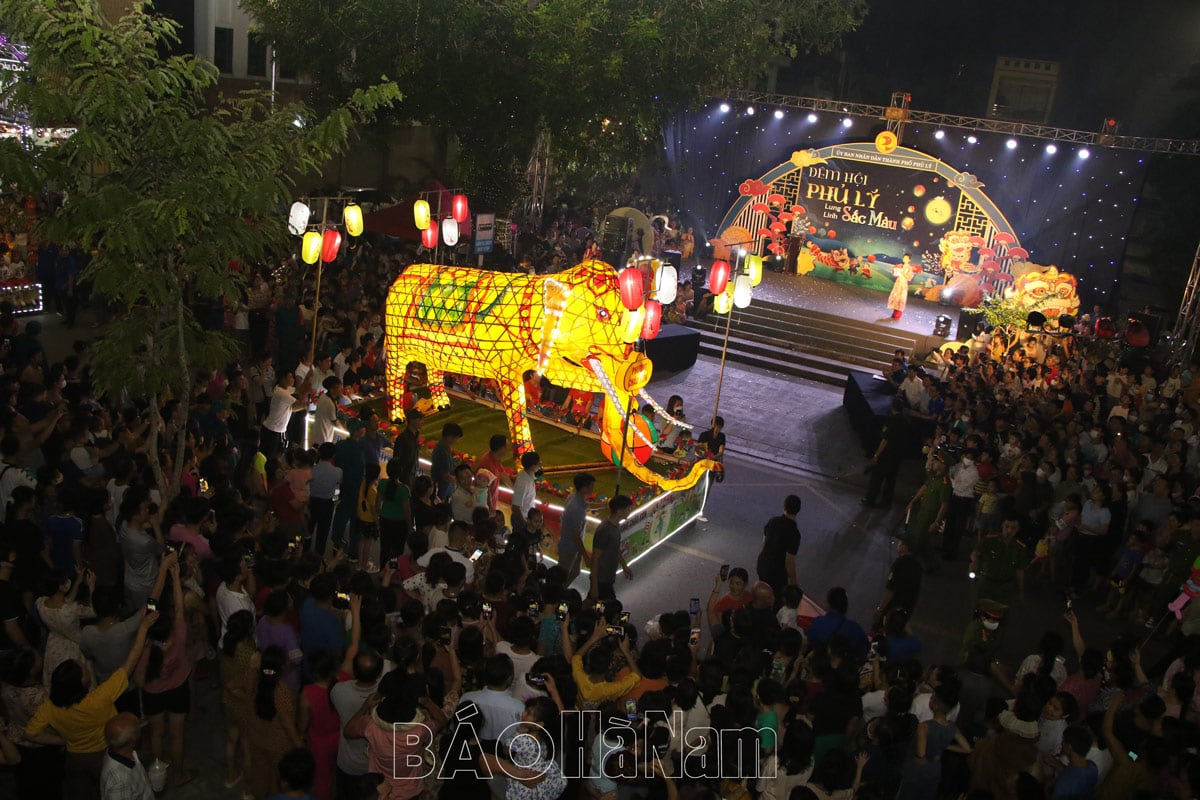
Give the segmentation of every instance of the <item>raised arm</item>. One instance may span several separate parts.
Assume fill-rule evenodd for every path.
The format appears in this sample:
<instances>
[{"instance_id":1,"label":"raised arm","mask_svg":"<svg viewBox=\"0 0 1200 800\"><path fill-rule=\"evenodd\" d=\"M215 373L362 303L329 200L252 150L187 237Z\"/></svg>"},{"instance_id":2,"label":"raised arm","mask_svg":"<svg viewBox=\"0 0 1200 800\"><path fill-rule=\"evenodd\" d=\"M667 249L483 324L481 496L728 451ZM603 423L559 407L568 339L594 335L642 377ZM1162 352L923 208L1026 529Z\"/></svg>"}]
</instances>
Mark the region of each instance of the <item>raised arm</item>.
<instances>
[{"instance_id":1,"label":"raised arm","mask_svg":"<svg viewBox=\"0 0 1200 800\"><path fill-rule=\"evenodd\" d=\"M173 552L169 552L160 562L155 582L149 595L149 600L154 601L156 604L160 598L165 587L165 582L170 570L171 565L178 563L178 555Z\"/></svg>"},{"instance_id":2,"label":"raised arm","mask_svg":"<svg viewBox=\"0 0 1200 800\"><path fill-rule=\"evenodd\" d=\"M1079 628L1077 617L1072 610L1068 610L1064 615L1064 619L1067 621L1071 628L1072 642L1077 658L1081 658L1083 653L1087 648Z\"/></svg>"},{"instance_id":3,"label":"raised arm","mask_svg":"<svg viewBox=\"0 0 1200 800\"><path fill-rule=\"evenodd\" d=\"M146 610L140 624L132 646L122 667L126 673L132 675L146 643L148 630L158 618L158 612Z\"/></svg>"},{"instance_id":4,"label":"raised arm","mask_svg":"<svg viewBox=\"0 0 1200 800\"><path fill-rule=\"evenodd\" d=\"M358 652L361 639L361 596L357 594L350 594L351 631L349 644L346 650L340 670L344 673L352 673L354 661Z\"/></svg>"},{"instance_id":5,"label":"raised arm","mask_svg":"<svg viewBox=\"0 0 1200 800\"><path fill-rule=\"evenodd\" d=\"M182 581L181 580L178 559L176 558L172 563L169 569L172 580L173 601L174 605L175 617L176 621L184 621L186 618L186 610L184 600Z\"/></svg>"},{"instance_id":6,"label":"raised arm","mask_svg":"<svg viewBox=\"0 0 1200 800\"><path fill-rule=\"evenodd\" d=\"M719 573L714 583L714 587L708 598L706 606L706 615L710 630L717 625L721 623L721 614L715 610L719 597L719 592L722 582Z\"/></svg>"}]
</instances>

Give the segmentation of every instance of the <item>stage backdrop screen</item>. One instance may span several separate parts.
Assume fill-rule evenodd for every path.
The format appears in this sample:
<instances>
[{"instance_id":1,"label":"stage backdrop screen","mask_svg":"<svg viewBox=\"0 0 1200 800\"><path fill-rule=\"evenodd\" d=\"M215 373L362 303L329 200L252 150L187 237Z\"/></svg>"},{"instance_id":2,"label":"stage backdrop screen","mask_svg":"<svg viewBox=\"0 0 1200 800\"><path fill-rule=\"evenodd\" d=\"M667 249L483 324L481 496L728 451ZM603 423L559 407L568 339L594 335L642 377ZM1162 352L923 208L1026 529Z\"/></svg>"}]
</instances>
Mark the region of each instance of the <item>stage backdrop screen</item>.
<instances>
[{"instance_id":1,"label":"stage backdrop screen","mask_svg":"<svg viewBox=\"0 0 1200 800\"><path fill-rule=\"evenodd\" d=\"M700 241L731 242L728 227L743 228L766 254L768 245L793 246L792 258L803 268L804 253L794 253L796 234L803 234L804 248L818 247L813 274L886 288L891 284L890 267L906 252L923 271L914 278L914 290L944 281L947 234L958 232L977 237L968 258L971 270L995 260L1001 271L1019 269L1018 259L1075 274L1084 303L1106 302L1115 296L1125 242L1145 175L1144 154L979 132L909 125L901 147L890 153L878 152L873 139L885 126L880 119L787 110L778 119L771 108L758 108L753 115L733 104L725 113L714 103L677 119L665 129L669 189ZM783 241L763 237L763 223L782 237ZM758 180L770 186L764 195L754 195ZM781 195L785 203L771 204L772 195ZM1010 258L1008 247L1026 255ZM785 219L793 205L803 210Z\"/></svg>"}]
</instances>

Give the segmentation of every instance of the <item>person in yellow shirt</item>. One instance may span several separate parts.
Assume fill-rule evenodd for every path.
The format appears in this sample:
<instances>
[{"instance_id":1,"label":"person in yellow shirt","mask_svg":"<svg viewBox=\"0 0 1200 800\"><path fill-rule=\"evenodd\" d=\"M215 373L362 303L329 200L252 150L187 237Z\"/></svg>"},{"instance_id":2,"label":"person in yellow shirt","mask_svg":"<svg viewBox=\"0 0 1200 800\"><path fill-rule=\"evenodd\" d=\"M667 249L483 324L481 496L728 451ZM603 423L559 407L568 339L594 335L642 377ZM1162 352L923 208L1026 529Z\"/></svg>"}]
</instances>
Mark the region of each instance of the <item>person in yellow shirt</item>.
<instances>
[{"instance_id":1,"label":"person in yellow shirt","mask_svg":"<svg viewBox=\"0 0 1200 800\"><path fill-rule=\"evenodd\" d=\"M628 641L624 635L609 635L603 616L598 618L596 626L588 640L576 652L572 645L570 633L570 615L561 623L563 653L571 662L572 674L578 688L578 703L581 707L619 699L633 691L641 682L641 676L633 667L635 660L630 651ZM631 668L629 672L612 680L607 679L613 665L613 657L618 652ZM615 639L615 649L612 643Z\"/></svg>"},{"instance_id":2,"label":"person in yellow shirt","mask_svg":"<svg viewBox=\"0 0 1200 800\"><path fill-rule=\"evenodd\" d=\"M138 662L146 642L147 632L159 615L148 610L143 617L131 649L124 663L103 683L89 691L89 672L75 659L64 661L52 673L48 698L37 710L26 726L25 735L33 738L49 728L65 740L67 752L64 765L63 788L65 797L93 797L99 795L100 774L107 745L104 735L105 724L118 713L113 703L129 688L129 676Z\"/></svg>"}]
</instances>

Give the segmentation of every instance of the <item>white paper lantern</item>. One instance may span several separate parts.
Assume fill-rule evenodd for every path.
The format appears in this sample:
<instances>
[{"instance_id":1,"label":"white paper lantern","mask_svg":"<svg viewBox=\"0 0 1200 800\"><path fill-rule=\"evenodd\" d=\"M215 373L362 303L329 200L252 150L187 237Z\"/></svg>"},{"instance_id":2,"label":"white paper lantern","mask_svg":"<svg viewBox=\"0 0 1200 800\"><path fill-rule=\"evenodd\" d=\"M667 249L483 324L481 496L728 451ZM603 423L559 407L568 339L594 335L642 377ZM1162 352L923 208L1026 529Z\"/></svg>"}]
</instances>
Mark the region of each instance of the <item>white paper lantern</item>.
<instances>
[{"instance_id":1,"label":"white paper lantern","mask_svg":"<svg viewBox=\"0 0 1200 800\"><path fill-rule=\"evenodd\" d=\"M288 229L291 234L299 236L303 235L307 227L311 214L311 209L302 202L298 201L293 203L290 208L288 220Z\"/></svg>"},{"instance_id":2,"label":"white paper lantern","mask_svg":"<svg viewBox=\"0 0 1200 800\"><path fill-rule=\"evenodd\" d=\"M743 309L750 305L752 297L752 280L750 275L742 274L737 276L734 284L733 303L736 308Z\"/></svg>"},{"instance_id":3,"label":"white paper lantern","mask_svg":"<svg viewBox=\"0 0 1200 800\"><path fill-rule=\"evenodd\" d=\"M443 243L451 248L459 242L459 223L452 217L443 218L441 226Z\"/></svg>"},{"instance_id":4,"label":"white paper lantern","mask_svg":"<svg viewBox=\"0 0 1200 800\"><path fill-rule=\"evenodd\" d=\"M659 268L656 277L656 284L657 290L656 299L664 305L672 303L676 299L678 284L678 274L674 266L667 264Z\"/></svg>"}]
</instances>

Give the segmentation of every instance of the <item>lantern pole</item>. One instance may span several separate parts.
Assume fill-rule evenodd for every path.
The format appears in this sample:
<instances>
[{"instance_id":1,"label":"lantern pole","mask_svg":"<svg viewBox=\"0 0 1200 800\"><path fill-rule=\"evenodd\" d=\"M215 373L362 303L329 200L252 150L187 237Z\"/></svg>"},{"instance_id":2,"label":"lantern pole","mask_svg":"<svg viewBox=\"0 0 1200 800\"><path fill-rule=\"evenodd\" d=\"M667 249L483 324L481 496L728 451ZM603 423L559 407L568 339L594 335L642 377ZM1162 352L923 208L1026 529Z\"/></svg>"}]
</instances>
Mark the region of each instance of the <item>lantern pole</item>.
<instances>
[{"instance_id":1,"label":"lantern pole","mask_svg":"<svg viewBox=\"0 0 1200 800\"><path fill-rule=\"evenodd\" d=\"M727 350L734 308L731 303L727 316L727 322L724 334L719 373L714 402L713 420L710 426L714 424L718 414L720 398L726 361ZM743 242L738 244L739 249L734 263L738 265L738 259L744 259L745 253L744 246L753 242ZM731 275L731 283L736 279L739 267L735 267Z\"/></svg>"},{"instance_id":2,"label":"lantern pole","mask_svg":"<svg viewBox=\"0 0 1200 800\"><path fill-rule=\"evenodd\" d=\"M319 314L320 294L323 271L324 258L318 258L318 269L313 310L313 322L309 356L310 368L315 358L315 349ZM322 219L320 229L323 237L326 228L329 198L325 197L323 201Z\"/></svg>"}]
</instances>

